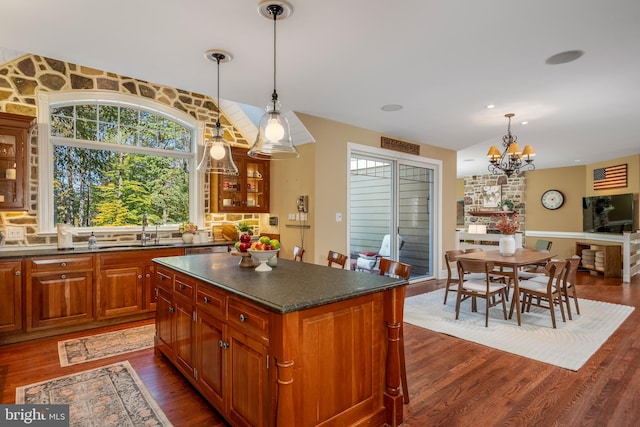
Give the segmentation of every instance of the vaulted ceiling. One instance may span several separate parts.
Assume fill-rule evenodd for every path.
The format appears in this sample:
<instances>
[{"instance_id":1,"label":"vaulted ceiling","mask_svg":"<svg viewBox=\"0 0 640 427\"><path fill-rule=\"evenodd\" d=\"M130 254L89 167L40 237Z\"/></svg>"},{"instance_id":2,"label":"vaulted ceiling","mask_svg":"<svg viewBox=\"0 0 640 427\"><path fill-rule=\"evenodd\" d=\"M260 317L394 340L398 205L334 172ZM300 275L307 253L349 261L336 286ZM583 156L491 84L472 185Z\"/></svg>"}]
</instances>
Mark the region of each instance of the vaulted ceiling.
<instances>
[{"instance_id":1,"label":"vaulted ceiling","mask_svg":"<svg viewBox=\"0 0 640 427\"><path fill-rule=\"evenodd\" d=\"M636 0L542 0L531 2L508 0L408 0L391 2L387 0L290 0L294 13L277 24L277 88L284 111L292 110L374 130L391 137L444 147L458 151L458 176L487 172L485 155L489 146L499 144L508 124L503 114L516 113L511 129L522 145L532 145L538 154L535 161L538 168L580 165L640 153L640 141L636 124L640 122L640 3ZM221 67L221 98L262 108L269 102L273 88L273 22L258 13L258 0L128 0L92 1L3 0L0 30L0 61L24 51L213 96L216 91L216 66L203 55L208 49L221 49L232 53L234 59ZM585 53L574 62L552 65L545 63L553 54L577 49ZM387 113L380 108L393 103L404 107Z\"/></svg>"}]
</instances>

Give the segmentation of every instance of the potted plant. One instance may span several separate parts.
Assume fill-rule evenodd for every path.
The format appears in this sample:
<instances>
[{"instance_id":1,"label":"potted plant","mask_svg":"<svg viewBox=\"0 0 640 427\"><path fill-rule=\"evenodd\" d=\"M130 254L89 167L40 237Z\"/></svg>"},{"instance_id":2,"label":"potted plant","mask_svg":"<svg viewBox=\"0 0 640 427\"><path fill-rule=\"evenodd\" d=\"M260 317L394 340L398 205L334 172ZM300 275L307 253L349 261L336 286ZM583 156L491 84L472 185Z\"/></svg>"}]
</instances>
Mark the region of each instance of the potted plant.
<instances>
[{"instance_id":1,"label":"potted plant","mask_svg":"<svg viewBox=\"0 0 640 427\"><path fill-rule=\"evenodd\" d=\"M179 231L182 235L182 238L185 243L193 243L194 236L198 228L197 225L189 221L181 223L179 227Z\"/></svg>"},{"instance_id":2,"label":"potted plant","mask_svg":"<svg viewBox=\"0 0 640 427\"><path fill-rule=\"evenodd\" d=\"M505 198L507 199L503 199L501 203L502 209L504 211L513 211L514 209L514 203L511 199Z\"/></svg>"}]
</instances>

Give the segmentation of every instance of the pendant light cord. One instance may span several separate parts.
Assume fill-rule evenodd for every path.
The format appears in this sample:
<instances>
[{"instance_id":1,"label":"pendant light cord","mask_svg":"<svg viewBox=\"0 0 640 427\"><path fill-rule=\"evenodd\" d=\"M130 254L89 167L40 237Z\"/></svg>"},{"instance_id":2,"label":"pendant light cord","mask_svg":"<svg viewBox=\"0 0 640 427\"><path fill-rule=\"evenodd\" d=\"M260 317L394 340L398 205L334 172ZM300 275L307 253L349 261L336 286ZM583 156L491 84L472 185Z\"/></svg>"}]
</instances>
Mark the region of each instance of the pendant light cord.
<instances>
[{"instance_id":1,"label":"pendant light cord","mask_svg":"<svg viewBox=\"0 0 640 427\"><path fill-rule=\"evenodd\" d=\"M221 127L220 122L220 113L221 115L220 106L220 63L221 59L224 59L224 57L221 58L221 54L216 57L217 63L217 107L218 111L216 125L216 136L219 136L220 128Z\"/></svg>"},{"instance_id":2,"label":"pendant light cord","mask_svg":"<svg viewBox=\"0 0 640 427\"><path fill-rule=\"evenodd\" d=\"M278 95L276 89L276 57L277 53L276 46L276 23L278 15L282 13L282 9L279 5L269 10L273 17L273 53L274 51L273 58L273 83L274 89L272 94L273 110L276 111L276 104L278 100Z\"/></svg>"}]
</instances>

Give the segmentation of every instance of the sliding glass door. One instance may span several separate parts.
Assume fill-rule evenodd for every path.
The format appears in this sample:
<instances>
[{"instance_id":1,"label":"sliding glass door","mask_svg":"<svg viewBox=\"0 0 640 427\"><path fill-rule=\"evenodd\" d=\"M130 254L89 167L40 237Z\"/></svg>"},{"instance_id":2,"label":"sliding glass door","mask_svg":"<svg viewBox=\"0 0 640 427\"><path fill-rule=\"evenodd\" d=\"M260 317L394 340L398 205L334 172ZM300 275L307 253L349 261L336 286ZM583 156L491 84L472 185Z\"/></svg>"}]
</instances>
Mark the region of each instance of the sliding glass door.
<instances>
[{"instance_id":1,"label":"sliding glass door","mask_svg":"<svg viewBox=\"0 0 640 427\"><path fill-rule=\"evenodd\" d=\"M349 200L349 234L350 250L353 264L361 271L375 272L376 267L372 262L368 262L363 258L378 255L413 265L412 278L433 276L433 259L432 252L434 235L433 230L434 170L427 165L414 161L382 157L364 152L352 151L350 159Z\"/></svg>"}]
</instances>

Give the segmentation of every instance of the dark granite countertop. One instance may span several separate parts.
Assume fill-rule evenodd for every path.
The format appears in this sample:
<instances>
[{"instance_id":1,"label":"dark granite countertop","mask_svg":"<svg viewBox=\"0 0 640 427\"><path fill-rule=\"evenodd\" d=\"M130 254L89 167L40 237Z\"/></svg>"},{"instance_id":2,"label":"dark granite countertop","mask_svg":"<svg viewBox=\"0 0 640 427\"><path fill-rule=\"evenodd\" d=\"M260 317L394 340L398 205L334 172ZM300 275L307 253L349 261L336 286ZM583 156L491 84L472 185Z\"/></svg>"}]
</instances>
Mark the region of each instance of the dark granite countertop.
<instances>
[{"instance_id":1,"label":"dark granite countertop","mask_svg":"<svg viewBox=\"0 0 640 427\"><path fill-rule=\"evenodd\" d=\"M153 259L156 263L173 269L247 299L276 313L287 313L306 309L385 290L407 284L406 280L382 276L368 273L337 269L325 266L280 259L270 272L256 272L254 268L238 266L240 258L227 254L201 254Z\"/></svg>"},{"instance_id":2,"label":"dark granite countertop","mask_svg":"<svg viewBox=\"0 0 640 427\"><path fill-rule=\"evenodd\" d=\"M72 249L59 250L54 246L18 246L14 248L5 247L0 250L0 260L5 259L48 256L60 256L80 254L84 254L105 253L123 251L162 249L171 248L196 248L214 246L226 246L235 242L227 241L211 241L203 243L190 244L178 243L171 243L155 245L149 244L145 246L140 245L140 242L133 241L129 243L103 242L101 245L100 241L97 249L88 249L86 245L75 247Z\"/></svg>"}]
</instances>

